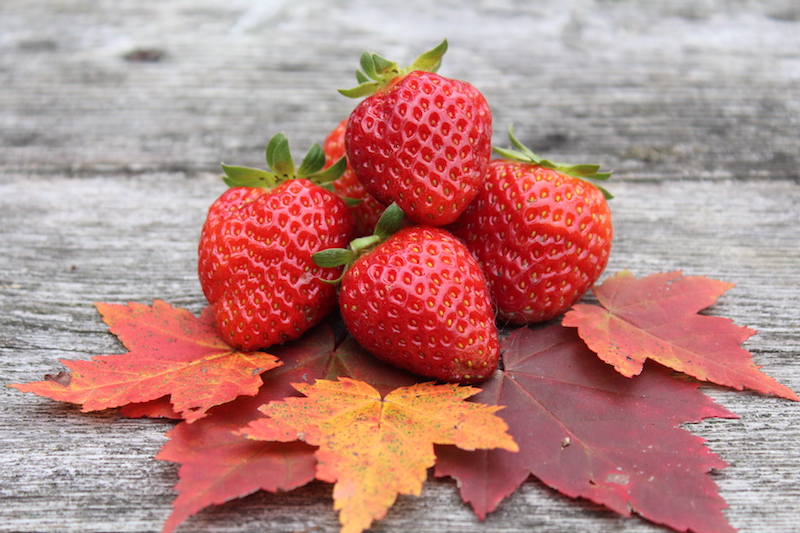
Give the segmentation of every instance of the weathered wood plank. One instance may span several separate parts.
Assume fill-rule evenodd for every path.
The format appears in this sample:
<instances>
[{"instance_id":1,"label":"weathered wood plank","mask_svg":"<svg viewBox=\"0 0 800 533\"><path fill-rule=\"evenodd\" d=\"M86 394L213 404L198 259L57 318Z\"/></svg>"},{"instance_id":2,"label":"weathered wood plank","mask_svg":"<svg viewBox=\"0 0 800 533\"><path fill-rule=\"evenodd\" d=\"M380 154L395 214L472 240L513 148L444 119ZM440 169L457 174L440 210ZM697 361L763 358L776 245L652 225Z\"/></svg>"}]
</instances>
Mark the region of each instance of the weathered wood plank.
<instances>
[{"instance_id":1,"label":"weathered wood plank","mask_svg":"<svg viewBox=\"0 0 800 533\"><path fill-rule=\"evenodd\" d=\"M503 143L505 125L513 121L523 140L556 159L598 162L617 171L611 184L616 235L609 273L628 267L637 275L678 269L737 283L711 311L760 331L747 345L768 374L799 391L800 283L800 10L795 2L676 2L666 1L466 2L388 1L127 0L100 3L87 0L14 0L0 4L0 373L2 384L31 381L60 369L57 358L77 359L121 350L91 306L96 301L149 303L157 297L197 312L205 305L195 275L195 246L206 208L223 188L216 175L219 161L259 166L267 138L284 130L300 152L325 135L354 105L333 89L351 85L358 55L366 48L405 62L446 36L452 45L441 72L471 81L485 93L495 112L496 142ZM72 408L2 386L0 398L0 531L158 531L170 510L176 465L153 461L169 425L160 422L117 419L114 413L85 415ZM795 532L800 480L796 451L800 438L800 404L709 387L707 393L742 418L708 421L690 427L732 466L714 475L728 503L730 523L746 532ZM433 480L420 498L402 498L373 531L663 531L642 520L621 518L590 504L569 500L531 480L481 524L460 501L452 482ZM179 531L336 530L328 486L317 483L285 495L258 494L191 517Z\"/></svg>"},{"instance_id":2,"label":"weathered wood plank","mask_svg":"<svg viewBox=\"0 0 800 533\"><path fill-rule=\"evenodd\" d=\"M441 72L471 81L484 92L495 110L498 142L504 142L504 127L511 121L538 147L564 159L599 160L631 179L677 176L687 178L798 177L798 117L800 113L800 15L794 2L589 2L472 2L278 1L191 2L184 0L99 3L83 0L28 0L4 5L1 18L0 123L4 166L12 171L77 173L161 171L165 169L215 171L220 158L247 163L260 162L259 152L270 135L284 129L299 147L318 141L354 105L334 89L351 86L359 54L366 48L405 62L446 36L452 43ZM129 61L125 57L140 50L158 51L161 59L155 62Z\"/></svg>"}]
</instances>

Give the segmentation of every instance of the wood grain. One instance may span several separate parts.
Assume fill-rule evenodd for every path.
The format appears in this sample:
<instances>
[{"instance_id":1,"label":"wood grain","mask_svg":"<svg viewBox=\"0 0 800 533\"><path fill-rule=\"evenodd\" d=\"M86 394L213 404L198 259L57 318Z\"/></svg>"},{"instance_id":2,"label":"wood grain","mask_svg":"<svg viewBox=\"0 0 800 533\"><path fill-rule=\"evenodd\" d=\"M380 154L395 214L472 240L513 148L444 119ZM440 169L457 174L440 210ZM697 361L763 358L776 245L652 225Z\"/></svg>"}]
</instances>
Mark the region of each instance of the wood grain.
<instances>
[{"instance_id":1,"label":"wood grain","mask_svg":"<svg viewBox=\"0 0 800 533\"><path fill-rule=\"evenodd\" d=\"M522 140L553 159L598 163L616 171L612 182L615 241L608 273L628 268L637 275L676 270L737 283L710 311L760 331L746 345L765 372L800 392L800 160L800 7L793 1L478 1L309 0L305 1L13 0L0 3L0 374L3 384L32 381L62 369L58 361L121 351L91 303L164 300L198 313L205 304L195 274L196 244L206 208L224 188L217 175L220 162L261 166L267 139L284 130L299 154L329 131L355 105L334 90L353 85L358 56L365 48L405 63L446 36L451 44L441 73L470 81L486 94L495 114L495 143L505 144L505 127L513 121ZM153 461L169 425L158 421L119 419L115 412L86 415L71 407L2 387L0 396L0 532L159 531L173 499L176 465ZM713 475L729 505L729 522L744 532L798 532L800 404L750 393L703 387L711 397L740 416L738 420L712 420L689 427L732 466ZM481 523L460 500L453 482L431 479L420 498L404 497L371 532L665 531L639 518L624 519L589 503L571 501L532 479ZM258 494L204 511L186 521L178 531L336 531L329 486L316 483L288 494Z\"/></svg>"}]
</instances>

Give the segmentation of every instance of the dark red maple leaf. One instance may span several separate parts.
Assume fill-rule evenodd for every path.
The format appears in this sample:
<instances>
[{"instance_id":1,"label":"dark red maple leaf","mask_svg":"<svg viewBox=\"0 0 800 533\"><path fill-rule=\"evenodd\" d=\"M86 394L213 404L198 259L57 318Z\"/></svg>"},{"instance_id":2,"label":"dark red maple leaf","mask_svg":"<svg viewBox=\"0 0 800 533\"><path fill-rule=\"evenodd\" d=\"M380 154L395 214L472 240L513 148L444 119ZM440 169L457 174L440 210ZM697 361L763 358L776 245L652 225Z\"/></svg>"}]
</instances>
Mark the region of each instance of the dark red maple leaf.
<instances>
[{"instance_id":1,"label":"dark red maple leaf","mask_svg":"<svg viewBox=\"0 0 800 533\"><path fill-rule=\"evenodd\" d=\"M168 433L169 440L158 454L157 459L180 463L179 480L174 489L179 493L173 504L173 511L164 524L163 533L170 533L188 517L213 504L218 504L262 490L274 492L278 490L287 491L305 484L315 477L316 460L313 455L317 448L298 442L287 443L255 441L235 432L254 420L265 416L257 409L265 403L299 395L291 383L313 383L318 379L335 379L339 377L349 377L369 383L384 394L398 387L410 385L418 381L417 377L384 364L365 351L351 338L337 346L333 329L326 324L312 330L296 341L274 349L273 353L281 359L283 365L263 375L264 383L255 397L241 397L232 402L212 409L207 417L192 424L181 423ZM156 402L139 410L136 414L161 413L160 406Z\"/></svg>"},{"instance_id":2,"label":"dark red maple leaf","mask_svg":"<svg viewBox=\"0 0 800 533\"><path fill-rule=\"evenodd\" d=\"M634 379L624 378L598 359L585 345L574 329L553 326L535 331L524 327L515 331L502 342L504 368L480 386L484 389L473 400L506 407L497 413L509 424L509 432L521 448L519 454L496 450L466 452L450 447L439 449L435 475L457 478L463 499L471 504L480 519L490 512L531 474L567 496L587 498L627 517L633 511L647 519L683 531L688 529L700 533L733 532L721 511L728 506L717 493L716 485L707 472L728 466L705 446L703 440L678 427L682 423L699 421L709 417L736 418L733 414L713 403L692 384L671 378L666 369L654 367Z\"/></svg>"}]
</instances>

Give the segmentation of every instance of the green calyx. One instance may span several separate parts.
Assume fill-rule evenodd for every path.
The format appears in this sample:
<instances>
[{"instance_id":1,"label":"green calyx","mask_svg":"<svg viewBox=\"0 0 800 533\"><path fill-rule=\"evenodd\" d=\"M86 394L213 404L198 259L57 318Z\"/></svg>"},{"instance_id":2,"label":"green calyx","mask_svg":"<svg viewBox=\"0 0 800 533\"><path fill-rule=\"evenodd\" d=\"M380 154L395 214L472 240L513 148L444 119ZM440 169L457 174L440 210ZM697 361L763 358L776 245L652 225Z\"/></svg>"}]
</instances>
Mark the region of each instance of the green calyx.
<instances>
[{"instance_id":1,"label":"green calyx","mask_svg":"<svg viewBox=\"0 0 800 533\"><path fill-rule=\"evenodd\" d=\"M536 164L542 167L555 170L564 174L584 180L590 180L605 181L611 176L612 172L599 172L600 165L587 164L575 165L569 165L553 162L537 155L527 147L521 143L514 133L513 125L509 125L508 131L510 140L515 149L509 149L493 147L495 152L505 158L516 161ZM595 184L604 195L606 199L610 199L614 197L606 189Z\"/></svg>"},{"instance_id":2,"label":"green calyx","mask_svg":"<svg viewBox=\"0 0 800 533\"><path fill-rule=\"evenodd\" d=\"M341 266L345 266L342 276L335 280L322 280L326 283L334 284L340 282L348 268L360 257L387 239L402 227L405 214L396 203L392 203L383 213L377 222L374 234L352 240L347 249L334 248L321 251L314 254L312 258L316 265L325 268L333 268Z\"/></svg>"},{"instance_id":3,"label":"green calyx","mask_svg":"<svg viewBox=\"0 0 800 533\"><path fill-rule=\"evenodd\" d=\"M306 179L323 186L336 180L345 172L347 163L344 156L331 166L325 169L326 154L316 142L308 151L299 167L296 167L290 152L288 140L284 133L277 133L269 142L266 149L266 160L269 170L238 166L230 166L223 163L222 168L224 172L223 181L228 185L232 187L238 186L272 188L290 179Z\"/></svg>"},{"instance_id":4,"label":"green calyx","mask_svg":"<svg viewBox=\"0 0 800 533\"><path fill-rule=\"evenodd\" d=\"M338 90L344 96L355 98L371 95L381 88L386 86L395 78L409 73L413 71L419 71L436 72L440 66L442 58L447 50L448 44L446 38L437 46L421 55L409 66L402 68L396 63L388 60L379 55L367 51L362 54L360 60L361 70L356 70L356 77L359 85L351 89Z\"/></svg>"}]
</instances>

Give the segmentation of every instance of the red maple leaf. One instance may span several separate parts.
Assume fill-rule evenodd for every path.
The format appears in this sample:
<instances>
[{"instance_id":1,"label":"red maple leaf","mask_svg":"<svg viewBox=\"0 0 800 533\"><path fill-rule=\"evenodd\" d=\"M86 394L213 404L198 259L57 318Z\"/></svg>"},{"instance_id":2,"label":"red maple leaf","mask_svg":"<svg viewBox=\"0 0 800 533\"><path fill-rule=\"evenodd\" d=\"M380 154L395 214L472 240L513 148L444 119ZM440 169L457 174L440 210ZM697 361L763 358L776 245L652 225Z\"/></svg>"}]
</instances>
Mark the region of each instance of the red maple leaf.
<instances>
[{"instance_id":1,"label":"red maple leaf","mask_svg":"<svg viewBox=\"0 0 800 533\"><path fill-rule=\"evenodd\" d=\"M140 402L147 402L168 395L175 411L190 422L203 418L209 408L228 402L241 395L255 395L261 383L260 374L281 364L275 356L264 352L239 352L227 344L217 335L212 314L207 308L198 319L187 311L156 300L152 307L134 303L126 305L97 303L97 307L107 325L129 351L123 354L96 356L90 360L60 361L70 370L34 383L11 385L23 392L29 392L57 400L81 405L83 412L95 411Z\"/></svg>"},{"instance_id":2,"label":"red maple leaf","mask_svg":"<svg viewBox=\"0 0 800 533\"><path fill-rule=\"evenodd\" d=\"M697 385L673 379L664 368L653 368L635 379L625 378L597 359L572 329L555 326L535 331L521 327L502 342L504 369L480 386L484 389L473 400L506 407L497 413L509 424L509 432L520 447L519 454L496 450L465 452L449 446L439 451L435 475L456 477L462 495L481 519L531 474L567 496L587 498L627 517L633 511L650 520L683 531L690 529L699 533L734 532L721 511L727 507L707 471L728 466L704 446L703 441L677 426L711 417L735 418L734 414L718 406L697 390Z\"/></svg>"},{"instance_id":3,"label":"red maple leaf","mask_svg":"<svg viewBox=\"0 0 800 533\"><path fill-rule=\"evenodd\" d=\"M228 404L212 409L207 417L193 424L181 423L168 433L169 440L158 454L157 459L180 463L179 480L175 487L178 496L173 503L173 512L164 524L163 533L170 533L187 518L208 506L248 495L258 490L287 491L311 481L315 476L316 460L314 456L316 448L300 442L287 443L255 441L235 432L254 420L265 417L257 408L271 401L299 395L291 383L312 383L316 380L347 376L367 382L384 394L395 388L416 383L417 377L384 364L365 351L351 338L337 346L332 327L323 325L312 330L296 341L276 348L274 352L283 362L282 366L262 376L264 383L256 397L241 397ZM156 403L143 407L135 414L160 413L160 406Z\"/></svg>"},{"instance_id":4,"label":"red maple leaf","mask_svg":"<svg viewBox=\"0 0 800 533\"><path fill-rule=\"evenodd\" d=\"M211 505L217 505L262 490L273 492L288 491L306 484L315 478L316 461L314 457L315 448L300 442L282 443L261 442L246 439L233 432L261 415L257 408L274 395L269 383L254 397L240 397L229 403L212 409L207 417L192 424L182 422L166 434L169 439L157 455L156 459L180 463L179 480L174 488L178 495L172 504L173 510L163 525L163 533L174 531L186 518Z\"/></svg>"},{"instance_id":5,"label":"red maple leaf","mask_svg":"<svg viewBox=\"0 0 800 533\"><path fill-rule=\"evenodd\" d=\"M627 270L609 278L592 291L602 306L578 304L564 316L562 325L578 328L579 335L598 356L624 375L630 377L640 373L647 358L696 378L741 390L745 388L798 401L797 394L760 371L753 361L750 353L741 347L742 343L754 334L754 330L736 325L726 318L696 314L709 306L734 285L700 276L683 276L680 272L660 273L637 279Z\"/></svg>"},{"instance_id":6,"label":"red maple leaf","mask_svg":"<svg viewBox=\"0 0 800 533\"><path fill-rule=\"evenodd\" d=\"M146 402L129 404L120 408L120 414L127 418L161 418L179 420L182 418L179 413L175 412L168 396L164 396L160 398Z\"/></svg>"}]
</instances>

